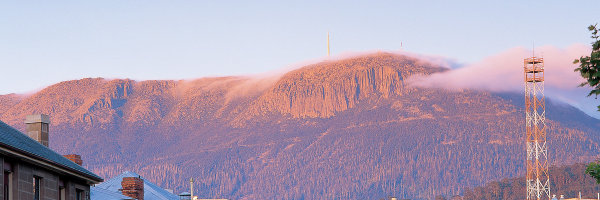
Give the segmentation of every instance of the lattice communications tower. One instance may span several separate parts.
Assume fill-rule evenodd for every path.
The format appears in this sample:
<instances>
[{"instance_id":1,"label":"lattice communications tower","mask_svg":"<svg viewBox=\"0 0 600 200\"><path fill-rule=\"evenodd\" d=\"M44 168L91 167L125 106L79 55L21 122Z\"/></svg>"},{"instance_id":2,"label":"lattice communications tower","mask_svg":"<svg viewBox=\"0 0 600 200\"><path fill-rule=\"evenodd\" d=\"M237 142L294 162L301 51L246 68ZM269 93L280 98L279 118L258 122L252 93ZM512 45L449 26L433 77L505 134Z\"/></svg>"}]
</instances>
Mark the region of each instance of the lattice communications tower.
<instances>
[{"instance_id":1,"label":"lattice communications tower","mask_svg":"<svg viewBox=\"0 0 600 200\"><path fill-rule=\"evenodd\" d=\"M524 59L525 91L526 123L526 165L527 169L526 178L526 189L527 200L533 200L550 199L550 186L548 164L548 147L546 139L544 83L544 62L543 58L539 58L533 57Z\"/></svg>"}]
</instances>

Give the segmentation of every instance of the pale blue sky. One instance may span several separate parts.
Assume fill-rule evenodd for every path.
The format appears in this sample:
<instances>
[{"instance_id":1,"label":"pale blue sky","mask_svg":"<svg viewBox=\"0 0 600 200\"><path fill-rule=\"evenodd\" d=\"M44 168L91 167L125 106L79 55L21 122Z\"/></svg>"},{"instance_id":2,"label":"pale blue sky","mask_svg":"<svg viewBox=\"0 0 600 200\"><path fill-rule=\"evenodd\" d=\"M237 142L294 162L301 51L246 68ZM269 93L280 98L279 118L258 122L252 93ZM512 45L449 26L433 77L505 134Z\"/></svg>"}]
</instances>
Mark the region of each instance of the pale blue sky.
<instances>
[{"instance_id":1,"label":"pale blue sky","mask_svg":"<svg viewBox=\"0 0 600 200\"><path fill-rule=\"evenodd\" d=\"M444 56L462 63L470 63L516 46L547 45L565 47L571 44L591 42L586 26L600 21L600 0L548 1L257 1L141 1L104 0L94 1L0 1L0 94L29 92L62 81L88 77L129 78L138 80L157 79L186 79L213 76L255 74L283 68L291 64L322 57L326 54L326 34L331 32L332 54L378 50L397 50L403 42L404 49L415 53Z\"/></svg>"}]
</instances>

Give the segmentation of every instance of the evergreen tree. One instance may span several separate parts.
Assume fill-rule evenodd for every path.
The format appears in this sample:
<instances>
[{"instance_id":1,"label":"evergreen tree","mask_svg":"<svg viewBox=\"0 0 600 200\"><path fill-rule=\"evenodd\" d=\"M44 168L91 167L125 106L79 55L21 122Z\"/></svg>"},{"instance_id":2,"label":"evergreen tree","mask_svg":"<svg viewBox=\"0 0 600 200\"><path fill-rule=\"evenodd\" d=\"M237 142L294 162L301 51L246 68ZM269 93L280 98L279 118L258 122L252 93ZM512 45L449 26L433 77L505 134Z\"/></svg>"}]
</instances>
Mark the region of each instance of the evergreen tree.
<instances>
[{"instance_id":1,"label":"evergreen tree","mask_svg":"<svg viewBox=\"0 0 600 200\"><path fill-rule=\"evenodd\" d=\"M580 86L584 86L588 85L592 87L592 89L588 95L588 96L595 95L596 99L600 92L600 43L598 31L597 25L589 25L588 30L592 32L591 38L596 39L592 44L592 51L590 56L583 56L578 59L574 60L573 64L579 64L579 67L575 69L576 72L580 72L581 76L586 79L587 82L582 83ZM600 184L600 161L596 161L589 164L587 166L585 173L595 178L597 183ZM599 112L600 110L600 106L598 106Z\"/></svg>"},{"instance_id":2,"label":"evergreen tree","mask_svg":"<svg viewBox=\"0 0 600 200\"><path fill-rule=\"evenodd\" d=\"M600 84L599 86L600 78L600 44L598 31L597 25L589 25L588 30L592 32L591 38L596 39L592 44L592 51L590 56L583 56L578 59L574 60L573 64L579 64L579 67L576 68L575 71L580 73L581 76L586 79L586 82L582 83L580 87L588 85L592 87L592 89L588 95L588 96L595 95L596 99L600 92ZM600 110L600 106L598 106L599 112Z\"/></svg>"}]
</instances>

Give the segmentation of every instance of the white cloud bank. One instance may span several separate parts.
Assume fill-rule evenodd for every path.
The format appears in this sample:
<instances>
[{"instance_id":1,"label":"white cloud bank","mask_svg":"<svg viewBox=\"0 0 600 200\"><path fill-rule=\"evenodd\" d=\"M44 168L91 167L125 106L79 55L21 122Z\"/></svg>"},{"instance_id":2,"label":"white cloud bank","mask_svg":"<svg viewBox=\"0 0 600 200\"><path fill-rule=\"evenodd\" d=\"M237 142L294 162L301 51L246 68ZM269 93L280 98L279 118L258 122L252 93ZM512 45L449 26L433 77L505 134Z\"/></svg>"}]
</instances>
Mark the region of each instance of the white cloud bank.
<instances>
[{"instance_id":1,"label":"white cloud bank","mask_svg":"<svg viewBox=\"0 0 600 200\"><path fill-rule=\"evenodd\" d=\"M532 56L532 51L529 49L517 47L486 58L479 62L462 66L443 73L439 73L426 77L413 77L408 81L413 86L433 88L443 88L451 90L473 89L497 92L522 92L524 89L523 59ZM578 66L572 63L574 59L590 54L591 50L588 45L576 44L563 49L551 46L543 46L535 49L535 56L544 58L545 66L545 77L546 95L553 99L557 99L577 107L588 114L592 116L600 119L600 112L598 112L596 107L600 102L592 97L586 97L590 88L578 87L579 84L586 81L577 72L572 71Z\"/></svg>"}]
</instances>

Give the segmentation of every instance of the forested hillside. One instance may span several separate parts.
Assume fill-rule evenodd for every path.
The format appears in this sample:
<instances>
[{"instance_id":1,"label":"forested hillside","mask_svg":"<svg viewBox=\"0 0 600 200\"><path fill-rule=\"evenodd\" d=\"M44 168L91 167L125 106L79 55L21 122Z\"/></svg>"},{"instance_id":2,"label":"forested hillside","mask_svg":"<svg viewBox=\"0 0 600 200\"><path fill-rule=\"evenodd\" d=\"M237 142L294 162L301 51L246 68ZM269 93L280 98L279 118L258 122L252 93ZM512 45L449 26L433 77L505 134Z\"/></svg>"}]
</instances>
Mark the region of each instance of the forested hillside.
<instances>
[{"instance_id":1,"label":"forested hillside","mask_svg":"<svg viewBox=\"0 0 600 200\"><path fill-rule=\"evenodd\" d=\"M551 189L551 193L558 196L563 195L567 198L577 198L580 191L583 198L596 198L598 193L600 190L600 185L591 177L585 173L585 164L578 163L576 164L558 167L554 166L550 167ZM525 177L519 177L517 178L509 178L492 182L480 187L470 188L465 189L464 195L464 199L498 200L515 199L523 199L525 192Z\"/></svg>"},{"instance_id":2,"label":"forested hillside","mask_svg":"<svg viewBox=\"0 0 600 200\"><path fill-rule=\"evenodd\" d=\"M437 195L461 195L465 186L477 186L506 177L515 177L524 173L523 95L469 90L452 91L412 87L405 82L409 76L437 73L447 69L410 57L386 53L378 53L346 59L325 61L288 72L280 77L218 77L184 81L140 81L96 78L61 82L30 95L0 95L0 120L21 129L26 115L36 113L50 114L52 119L50 147L62 153L78 153L83 155L84 165L105 178L109 178L126 170L133 171L164 187L181 191L188 187L189 177L194 177L198 184L196 193L205 198L261 199L377 199L388 196L416 199L431 199ZM600 122L570 106L547 100L550 153L553 164L565 164L593 160L600 152Z\"/></svg>"}]
</instances>

